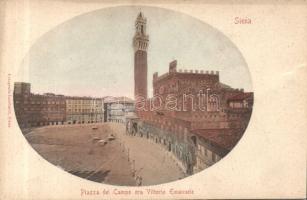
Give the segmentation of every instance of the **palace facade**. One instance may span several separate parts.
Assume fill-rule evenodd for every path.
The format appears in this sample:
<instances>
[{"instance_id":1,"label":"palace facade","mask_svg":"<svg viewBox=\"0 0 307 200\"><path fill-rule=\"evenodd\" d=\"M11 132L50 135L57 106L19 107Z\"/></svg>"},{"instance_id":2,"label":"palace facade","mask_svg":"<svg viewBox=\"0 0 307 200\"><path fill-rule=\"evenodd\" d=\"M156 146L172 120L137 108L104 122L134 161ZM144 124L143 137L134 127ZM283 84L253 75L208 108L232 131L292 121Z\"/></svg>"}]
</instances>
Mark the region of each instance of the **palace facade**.
<instances>
[{"instance_id":1,"label":"palace facade","mask_svg":"<svg viewBox=\"0 0 307 200\"><path fill-rule=\"evenodd\" d=\"M157 72L153 74L153 98L147 98L147 91L143 87L147 86L147 48L149 43L149 39L146 30L147 21L141 12L136 19L135 27L136 31L133 41L135 55L134 59L135 63L135 80L136 116L127 120L127 133L144 137L162 145L167 151L171 152L182 168L188 174L192 174L202 170L210 166L225 156L236 144L242 136L248 124L252 112L253 100L253 93L244 91L243 89L237 89L220 82L219 71L187 70L177 70L177 60L172 61L169 65L168 72L159 76Z\"/></svg>"},{"instance_id":2,"label":"palace facade","mask_svg":"<svg viewBox=\"0 0 307 200\"><path fill-rule=\"evenodd\" d=\"M50 125L76 124L93 123L100 123L104 122L104 103L103 98L86 97L70 96L58 95L51 93L37 94L31 93L31 87L30 83L20 82L15 82L14 87L14 107L17 121L21 129L24 129L34 127Z\"/></svg>"},{"instance_id":3,"label":"palace facade","mask_svg":"<svg viewBox=\"0 0 307 200\"><path fill-rule=\"evenodd\" d=\"M102 98L83 97L71 96L67 96L65 97L66 101L66 120L67 124L75 124L94 123L100 123L104 121L104 103Z\"/></svg>"},{"instance_id":4,"label":"palace facade","mask_svg":"<svg viewBox=\"0 0 307 200\"><path fill-rule=\"evenodd\" d=\"M134 102L132 99L125 97L107 97L105 98L104 99L104 108L105 112L104 121L106 122L125 123L126 123L126 120L127 116L128 116L135 112Z\"/></svg>"},{"instance_id":5,"label":"palace facade","mask_svg":"<svg viewBox=\"0 0 307 200\"><path fill-rule=\"evenodd\" d=\"M31 87L30 83L16 82L14 86L14 107L17 120L20 128L26 128L38 126L51 125L55 125L64 124L66 120L66 106L65 97L62 95L56 95L52 93L46 93L42 95L36 94L31 93Z\"/></svg>"}]
</instances>

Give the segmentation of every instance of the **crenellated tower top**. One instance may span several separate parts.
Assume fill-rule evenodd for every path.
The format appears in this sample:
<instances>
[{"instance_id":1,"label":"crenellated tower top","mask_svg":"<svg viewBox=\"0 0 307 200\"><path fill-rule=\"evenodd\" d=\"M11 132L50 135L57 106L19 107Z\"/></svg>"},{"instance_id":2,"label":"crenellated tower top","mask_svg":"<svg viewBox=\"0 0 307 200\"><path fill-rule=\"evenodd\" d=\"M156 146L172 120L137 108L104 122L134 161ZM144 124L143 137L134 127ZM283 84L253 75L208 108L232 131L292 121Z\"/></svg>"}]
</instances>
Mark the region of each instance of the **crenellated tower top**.
<instances>
[{"instance_id":1,"label":"crenellated tower top","mask_svg":"<svg viewBox=\"0 0 307 200\"><path fill-rule=\"evenodd\" d=\"M139 50L143 51L147 51L149 41L149 37L146 33L146 27L147 21L145 17L143 16L142 12L140 12L135 22L135 26L136 30L135 35L133 39L133 44L135 52Z\"/></svg>"}]
</instances>

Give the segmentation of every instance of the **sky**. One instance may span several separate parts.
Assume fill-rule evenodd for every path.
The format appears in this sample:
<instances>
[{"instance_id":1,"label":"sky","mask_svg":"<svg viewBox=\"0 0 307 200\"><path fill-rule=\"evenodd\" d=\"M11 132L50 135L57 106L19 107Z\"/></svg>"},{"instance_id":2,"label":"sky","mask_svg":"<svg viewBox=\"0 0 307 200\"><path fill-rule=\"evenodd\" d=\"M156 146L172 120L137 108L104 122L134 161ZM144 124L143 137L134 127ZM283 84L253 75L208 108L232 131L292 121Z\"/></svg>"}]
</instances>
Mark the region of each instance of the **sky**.
<instances>
[{"instance_id":1,"label":"sky","mask_svg":"<svg viewBox=\"0 0 307 200\"><path fill-rule=\"evenodd\" d=\"M105 96L122 96L133 97L134 83L134 53L132 42L135 31L135 20L140 10L147 19L147 32L149 36L148 59L148 88L149 96L152 96L152 76L155 71L160 75L167 72L169 63L176 58L178 62L177 69L198 70L214 70L220 72L220 81L235 88L243 88L247 91L252 91L252 86L247 65L239 50L226 36L210 25L184 14L160 8L146 7L122 6L98 10L75 17L52 29L35 42L25 58L18 72L19 81L31 82L31 92L38 93L52 92L57 94L100 97Z\"/></svg>"}]
</instances>

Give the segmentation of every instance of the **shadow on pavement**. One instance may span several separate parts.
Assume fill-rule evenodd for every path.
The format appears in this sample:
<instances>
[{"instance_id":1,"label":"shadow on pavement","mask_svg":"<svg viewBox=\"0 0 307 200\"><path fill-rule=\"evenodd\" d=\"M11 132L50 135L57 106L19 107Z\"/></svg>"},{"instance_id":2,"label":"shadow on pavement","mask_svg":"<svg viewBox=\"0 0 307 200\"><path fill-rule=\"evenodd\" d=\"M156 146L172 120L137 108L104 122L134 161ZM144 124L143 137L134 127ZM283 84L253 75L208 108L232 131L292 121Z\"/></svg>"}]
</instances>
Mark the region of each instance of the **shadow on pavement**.
<instances>
[{"instance_id":1,"label":"shadow on pavement","mask_svg":"<svg viewBox=\"0 0 307 200\"><path fill-rule=\"evenodd\" d=\"M99 182L100 182L100 183L104 181L105 177L107 176L110 171L111 170L106 170L108 171L96 171L98 172L94 171L70 171L68 172L79 177L87 179L92 181Z\"/></svg>"}]
</instances>

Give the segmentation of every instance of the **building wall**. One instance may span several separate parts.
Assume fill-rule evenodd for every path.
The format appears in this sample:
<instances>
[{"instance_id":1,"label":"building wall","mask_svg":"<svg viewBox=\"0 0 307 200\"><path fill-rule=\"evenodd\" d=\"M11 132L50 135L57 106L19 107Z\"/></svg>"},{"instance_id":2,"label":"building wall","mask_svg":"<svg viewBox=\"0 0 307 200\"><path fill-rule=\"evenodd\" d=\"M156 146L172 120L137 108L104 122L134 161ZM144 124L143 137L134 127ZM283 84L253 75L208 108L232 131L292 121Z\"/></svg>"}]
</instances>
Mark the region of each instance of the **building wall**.
<instances>
[{"instance_id":1,"label":"building wall","mask_svg":"<svg viewBox=\"0 0 307 200\"><path fill-rule=\"evenodd\" d=\"M44 101L40 103L43 103L44 111L44 116L47 117L47 121L49 122L49 125L55 125L64 124L66 120L66 105L65 98L63 95L45 94L43 97Z\"/></svg>"},{"instance_id":2,"label":"building wall","mask_svg":"<svg viewBox=\"0 0 307 200\"><path fill-rule=\"evenodd\" d=\"M31 92L31 87L30 83L19 82L15 82L14 87L14 94L18 95L22 94L25 95L29 95Z\"/></svg>"},{"instance_id":3,"label":"building wall","mask_svg":"<svg viewBox=\"0 0 307 200\"><path fill-rule=\"evenodd\" d=\"M196 161L194 167L194 173L196 173L205 169L209 167L220 160L222 157L208 145L204 142L203 143L200 137L200 141L197 143L196 152Z\"/></svg>"},{"instance_id":4,"label":"building wall","mask_svg":"<svg viewBox=\"0 0 307 200\"><path fill-rule=\"evenodd\" d=\"M165 151L171 152L175 157L178 161L179 166L188 174L193 174L193 167L195 164L195 149L190 138L188 137L188 133L186 129L181 132L178 132L178 134L174 134L174 132L157 127L156 125L141 121L136 121L134 120L130 122L128 118L127 125L127 134L142 137L145 139L149 139L165 148Z\"/></svg>"},{"instance_id":5,"label":"building wall","mask_svg":"<svg viewBox=\"0 0 307 200\"><path fill-rule=\"evenodd\" d=\"M152 141L157 144L162 146L165 150L172 153L178 161L179 166L188 174L196 173L203 170L217 162L227 154L229 150L212 142L201 136L195 134L191 132L186 128L186 124L182 123L175 124L175 121L171 122L166 119L157 120L153 122L148 122L138 119L133 118L127 120L126 129L126 133L134 136L138 136ZM165 123L166 126L160 125ZM162 121L167 121L164 123Z\"/></svg>"},{"instance_id":6,"label":"building wall","mask_svg":"<svg viewBox=\"0 0 307 200\"><path fill-rule=\"evenodd\" d=\"M101 98L79 97L66 97L66 107L67 119L66 123L69 124L74 124L93 123L100 123L104 121L104 114L103 101Z\"/></svg>"},{"instance_id":7,"label":"building wall","mask_svg":"<svg viewBox=\"0 0 307 200\"><path fill-rule=\"evenodd\" d=\"M128 132L138 134L143 137L150 139L164 146L171 151L182 164L188 173L194 173L202 170L210 166L225 156L241 137L247 125L251 115L252 103L251 99L237 99L234 101L228 101L234 96L247 96L242 89L234 89L226 85L219 82L219 72L189 71L177 71L176 67L177 61L170 62L169 73L159 76L156 72L153 76L153 92L154 97L144 101L145 103L144 109L137 109L137 113L139 120L137 128L133 128L133 124L127 124L127 128ZM217 135L208 135L208 137L193 133L197 130L214 130ZM176 109L169 109L166 105L170 95L176 102ZM218 141L219 134L226 138L229 138L229 142ZM230 133L232 137L223 132L229 132L234 129L241 130L235 133ZM203 99L199 99L199 94L204 94ZM184 95L189 98L184 99Z\"/></svg>"},{"instance_id":8,"label":"building wall","mask_svg":"<svg viewBox=\"0 0 307 200\"><path fill-rule=\"evenodd\" d=\"M105 104L106 112L105 110L106 114L105 122L111 122L122 123L126 123L126 116L130 114L130 113L134 113L134 102L130 101L124 102L116 101L112 101L110 102L106 102Z\"/></svg>"},{"instance_id":9,"label":"building wall","mask_svg":"<svg viewBox=\"0 0 307 200\"><path fill-rule=\"evenodd\" d=\"M157 113L173 118L185 120L192 122L191 129L206 129L229 128L234 128L245 127L251 113L251 109L246 109L249 104L252 109L252 103L242 99L242 100L234 102L227 101L232 97L237 95L242 96L246 95L242 89L234 89L219 82L219 73L214 71L208 72L194 70L177 71L177 61L172 61L169 66L169 72L160 76L156 73L153 76L153 83L154 97L146 100L146 111L138 110L137 112L141 119L145 116L144 120L146 120L146 112L154 118L159 115L151 115L149 111L154 111ZM239 106L240 103L240 108L244 108L244 112L233 111L233 109ZM176 109L169 109L171 104Z\"/></svg>"},{"instance_id":10,"label":"building wall","mask_svg":"<svg viewBox=\"0 0 307 200\"><path fill-rule=\"evenodd\" d=\"M71 124L92 123L96 123L103 122L104 118L103 99L99 98L83 97L70 97L62 95L56 95L52 93L46 93L42 95L36 94L31 93L31 88L29 83L16 82L14 86L14 104L15 112L18 123L21 128L26 128L49 125Z\"/></svg>"},{"instance_id":11,"label":"building wall","mask_svg":"<svg viewBox=\"0 0 307 200\"><path fill-rule=\"evenodd\" d=\"M66 110L65 97L62 95L57 95L49 93L43 95L33 94L31 92L29 83L16 83L14 87L14 104L15 112L18 123L21 128L26 128L47 125L52 125L63 124L66 119Z\"/></svg>"}]
</instances>

